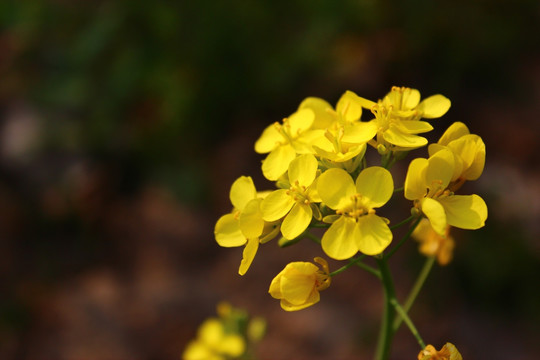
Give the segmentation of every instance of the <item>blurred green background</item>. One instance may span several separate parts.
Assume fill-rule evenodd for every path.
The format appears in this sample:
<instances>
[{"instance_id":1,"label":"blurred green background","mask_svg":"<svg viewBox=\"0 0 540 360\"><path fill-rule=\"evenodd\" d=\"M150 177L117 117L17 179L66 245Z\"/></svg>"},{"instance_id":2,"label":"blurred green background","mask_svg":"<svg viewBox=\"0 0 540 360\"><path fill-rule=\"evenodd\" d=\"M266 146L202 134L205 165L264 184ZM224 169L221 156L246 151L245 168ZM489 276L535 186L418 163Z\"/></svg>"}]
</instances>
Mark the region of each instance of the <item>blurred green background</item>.
<instances>
[{"instance_id":1,"label":"blurred green background","mask_svg":"<svg viewBox=\"0 0 540 360\"><path fill-rule=\"evenodd\" d=\"M440 348L447 340L456 344L466 359L536 359L540 319L540 244L540 136L540 4L537 0L449 1L239 1L1 1L0 14L0 359L177 359L203 319L214 314L217 301L227 300L269 320L269 335L259 350L261 359L336 359L369 358L373 352L379 317L381 294L377 283L361 272L347 273L322 295L323 302L302 312L286 315L266 292L271 279L289 261L307 261L321 252L309 243L279 251L274 241L262 248L251 270L243 278L236 274L242 250L219 248L212 237L216 218L229 210L228 188L239 175L252 175L258 188L269 188L260 173L260 156L253 152L253 144L265 126L291 114L305 96L320 96L334 104L346 89L376 101L394 85L418 88L424 97L440 92L452 100L452 110L440 120L434 120L433 142L452 121L465 121L473 133L482 135L487 147L487 164L483 178L466 188L486 198L490 212L486 228L473 232L455 232L458 243L453 264L434 271L411 314L426 341ZM406 293L422 261L411 241L393 265L401 295ZM414 359L418 351L414 339L404 329L396 338L393 359Z\"/></svg>"}]
</instances>

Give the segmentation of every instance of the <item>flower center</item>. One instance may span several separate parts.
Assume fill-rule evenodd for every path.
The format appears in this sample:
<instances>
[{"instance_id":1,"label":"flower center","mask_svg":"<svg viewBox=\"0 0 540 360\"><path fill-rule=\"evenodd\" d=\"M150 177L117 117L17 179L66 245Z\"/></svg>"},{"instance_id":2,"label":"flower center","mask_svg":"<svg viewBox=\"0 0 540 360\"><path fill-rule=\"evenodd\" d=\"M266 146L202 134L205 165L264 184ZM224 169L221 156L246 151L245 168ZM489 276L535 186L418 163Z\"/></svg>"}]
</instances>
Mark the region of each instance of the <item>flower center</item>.
<instances>
[{"instance_id":1,"label":"flower center","mask_svg":"<svg viewBox=\"0 0 540 360\"><path fill-rule=\"evenodd\" d=\"M296 180L295 183L290 186L289 190L287 190L287 195L291 196L295 201L299 203L310 204L310 201L307 192L307 187L302 185L300 185L298 180Z\"/></svg>"},{"instance_id":2,"label":"flower center","mask_svg":"<svg viewBox=\"0 0 540 360\"><path fill-rule=\"evenodd\" d=\"M375 209L370 209L365 206L362 201L362 194L355 194L350 197L350 202L347 207L342 209L336 210L336 214L346 216L352 218L356 221L362 216L375 213Z\"/></svg>"}]
</instances>

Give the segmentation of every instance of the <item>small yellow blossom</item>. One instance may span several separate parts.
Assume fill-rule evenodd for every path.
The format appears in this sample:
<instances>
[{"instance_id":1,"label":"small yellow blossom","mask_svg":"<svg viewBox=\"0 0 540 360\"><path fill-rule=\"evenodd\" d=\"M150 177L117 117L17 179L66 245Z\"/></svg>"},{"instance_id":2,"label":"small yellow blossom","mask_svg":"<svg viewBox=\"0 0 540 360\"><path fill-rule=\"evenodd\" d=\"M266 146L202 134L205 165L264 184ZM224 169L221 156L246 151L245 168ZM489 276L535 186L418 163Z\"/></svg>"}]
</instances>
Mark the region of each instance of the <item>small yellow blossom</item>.
<instances>
[{"instance_id":1,"label":"small yellow blossom","mask_svg":"<svg viewBox=\"0 0 540 360\"><path fill-rule=\"evenodd\" d=\"M355 183L351 177L345 170L333 168L326 171L319 177L318 189L322 202L332 209L336 210L336 215L325 217L324 221L333 221L332 225L324 234L321 241L322 247L326 254L332 258L339 260L347 259L353 256L359 251L368 255L375 255L381 253L390 243L392 239L392 233L387 224L387 220L375 214L375 209L384 205L392 195L394 187L392 177L388 170L381 167L372 167L362 170L358 176Z\"/></svg>"},{"instance_id":2,"label":"small yellow blossom","mask_svg":"<svg viewBox=\"0 0 540 360\"><path fill-rule=\"evenodd\" d=\"M182 360L225 360L241 356L245 351L246 346L244 338L237 334L228 334L225 329L223 322L216 318L209 318L199 328L196 340L191 341L187 346L182 355Z\"/></svg>"},{"instance_id":3,"label":"small yellow blossom","mask_svg":"<svg viewBox=\"0 0 540 360\"><path fill-rule=\"evenodd\" d=\"M230 200L234 208L232 212L219 218L215 226L214 232L216 241L220 246L227 247L234 247L245 246L243 253L243 257L239 269L239 274L244 275L249 268L256 254L260 242L265 242L275 237L279 231L279 227L275 224L263 220L260 205L264 193L257 193L251 177L242 176L235 181L231 187L230 194Z\"/></svg>"},{"instance_id":4,"label":"small yellow blossom","mask_svg":"<svg viewBox=\"0 0 540 360\"><path fill-rule=\"evenodd\" d=\"M404 194L406 199L414 201L414 207L422 212L429 220L435 232L442 236L445 234L448 225L464 229L477 229L483 227L487 218L487 207L483 199L477 195L455 195L448 188L454 172L455 165L454 156L450 150L442 149L427 159L423 158L414 159L409 165L405 181Z\"/></svg>"},{"instance_id":5,"label":"small yellow blossom","mask_svg":"<svg viewBox=\"0 0 540 360\"><path fill-rule=\"evenodd\" d=\"M419 251L426 256L431 257L436 256L438 263L442 266L447 265L452 260L453 254L453 250L455 246L455 242L452 236L449 235L450 230L450 226L446 227L445 234L442 236L436 233L427 219L422 219L412 234L412 237L420 243Z\"/></svg>"},{"instance_id":6,"label":"small yellow blossom","mask_svg":"<svg viewBox=\"0 0 540 360\"><path fill-rule=\"evenodd\" d=\"M455 122L444 133L436 144L430 144L428 150L430 156L443 149L449 149L454 154L455 168L449 187L452 191L456 190L466 181L478 179L483 171L485 163L486 152L485 145L480 136L474 134L470 134L469 130L466 125L460 122Z\"/></svg>"},{"instance_id":7,"label":"small yellow blossom","mask_svg":"<svg viewBox=\"0 0 540 360\"><path fill-rule=\"evenodd\" d=\"M288 239L294 239L303 233L310 223L315 212L315 217L320 218L320 213L317 206L313 203L320 202L316 189L316 182L318 163L315 157L309 154L304 154L294 159L290 164L288 172L288 176L290 185L290 189L279 189L269 194L261 203L262 218L266 221L271 222L284 218L281 228L282 235Z\"/></svg>"},{"instance_id":8,"label":"small yellow blossom","mask_svg":"<svg viewBox=\"0 0 540 360\"><path fill-rule=\"evenodd\" d=\"M274 298L281 300L280 304L283 309L287 311L295 311L303 309L316 303L320 300L320 296L319 292L329 287L331 279L329 275L329 269L326 260L318 257L313 260L320 265L322 269L310 262L293 262L288 264L272 281L269 290L270 295Z\"/></svg>"},{"instance_id":9,"label":"small yellow blossom","mask_svg":"<svg viewBox=\"0 0 540 360\"><path fill-rule=\"evenodd\" d=\"M361 122L360 119L362 112L362 103L359 96L351 91L346 91L341 97L338 102L335 110L328 104L323 105L318 101L319 107L315 108L313 99L308 104L312 105L316 115L316 119L325 119L325 130L324 135L313 140L312 146L316 154L324 161L330 162L328 167L340 167L345 169L349 172L355 171L362 159L366 149L366 143L376 135L377 129L374 123L368 122Z\"/></svg>"},{"instance_id":10,"label":"small yellow blossom","mask_svg":"<svg viewBox=\"0 0 540 360\"><path fill-rule=\"evenodd\" d=\"M418 135L432 130L434 128L427 122L419 120L422 118L429 119L441 117L447 112L450 107L450 100L441 95L434 95L425 99L420 102L420 94L418 90L404 87L393 87L391 90L383 99L376 102L361 98L362 106L370 110L374 114L375 119L371 121L377 125L377 138L369 143L377 149L384 149L384 151L407 151L427 145L427 139Z\"/></svg>"},{"instance_id":11,"label":"small yellow blossom","mask_svg":"<svg viewBox=\"0 0 540 360\"><path fill-rule=\"evenodd\" d=\"M418 355L418 360L463 360L461 355L457 349L454 345L450 343L446 343L438 352L432 345L427 345L426 348L421 351Z\"/></svg>"},{"instance_id":12,"label":"small yellow blossom","mask_svg":"<svg viewBox=\"0 0 540 360\"><path fill-rule=\"evenodd\" d=\"M312 126L315 120L315 114L313 110L307 107L298 110L289 117L284 119L282 124L277 122L267 127L255 144L255 151L260 154L269 153L262 165L262 170L263 174L268 180L275 181L286 172L292 160L299 154L306 154L313 153L311 146L312 141L316 138L322 136L324 132L320 129L313 129Z\"/></svg>"}]
</instances>

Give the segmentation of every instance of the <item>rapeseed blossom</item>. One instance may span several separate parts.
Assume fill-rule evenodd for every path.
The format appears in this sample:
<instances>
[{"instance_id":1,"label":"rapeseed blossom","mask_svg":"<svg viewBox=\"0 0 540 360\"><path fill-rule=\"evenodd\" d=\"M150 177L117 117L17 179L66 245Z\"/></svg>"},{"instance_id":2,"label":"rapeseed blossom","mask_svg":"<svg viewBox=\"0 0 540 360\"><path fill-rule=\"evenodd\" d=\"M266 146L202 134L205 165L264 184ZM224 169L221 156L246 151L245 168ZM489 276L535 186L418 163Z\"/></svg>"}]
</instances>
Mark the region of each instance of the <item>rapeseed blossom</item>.
<instances>
[{"instance_id":1,"label":"rapeseed blossom","mask_svg":"<svg viewBox=\"0 0 540 360\"><path fill-rule=\"evenodd\" d=\"M375 117L372 121L376 124L377 130L377 138L369 143L382 152L393 151L406 151L418 148L427 145L427 139L418 135L430 131L434 128L428 122L419 120L422 118L429 119L441 117L447 112L451 105L450 100L441 95L433 95L420 102L420 94L418 90L404 87L393 87L389 93L381 100L374 102L367 99L361 98L363 108L370 109Z\"/></svg>"},{"instance_id":2,"label":"rapeseed blossom","mask_svg":"<svg viewBox=\"0 0 540 360\"><path fill-rule=\"evenodd\" d=\"M214 232L216 241L220 246L227 247L234 247L245 246L243 253L243 257L239 269L239 274L244 275L249 268L256 254L260 242L265 242L276 236L279 231L279 227L275 224L263 220L259 205L266 193L258 193L251 178L252 177L242 176L235 181L231 187L229 198L234 208L232 212L219 218L215 226Z\"/></svg>"},{"instance_id":3,"label":"rapeseed blossom","mask_svg":"<svg viewBox=\"0 0 540 360\"><path fill-rule=\"evenodd\" d=\"M455 166L451 181L449 188L453 191L457 190L465 181L475 180L479 178L483 171L485 163L486 152L485 145L480 136L474 134L470 134L469 130L465 124L461 122L455 122L444 133L436 144L430 144L428 150L430 156L443 149L449 149L454 156L454 160Z\"/></svg>"},{"instance_id":4,"label":"rapeseed blossom","mask_svg":"<svg viewBox=\"0 0 540 360\"><path fill-rule=\"evenodd\" d=\"M477 229L483 227L487 218L487 207L483 199L477 195L455 195L448 188L454 173L455 167L454 155L447 149L442 149L427 159L423 158L417 158L410 162L405 181L404 194L406 199L414 201L414 207L428 218L435 232L442 236L445 234L447 225L465 229Z\"/></svg>"},{"instance_id":5,"label":"rapeseed blossom","mask_svg":"<svg viewBox=\"0 0 540 360\"><path fill-rule=\"evenodd\" d=\"M318 187L319 195L324 204L336 211L336 215L332 215L322 220L332 221L332 224L322 237L321 244L325 253L332 258L339 260L351 258L359 251L368 255L375 255L381 253L390 243L392 239L392 233L387 224L387 220L375 214L375 209L384 205L391 197L394 189L393 180L389 171L381 167L370 167L361 171L355 182L349 174L344 170L336 168L330 169L319 176Z\"/></svg>"},{"instance_id":6,"label":"rapeseed blossom","mask_svg":"<svg viewBox=\"0 0 540 360\"><path fill-rule=\"evenodd\" d=\"M310 145L314 139L323 135L323 130L319 129L311 129L315 119L315 115L314 111L308 108L301 108L289 117L284 119L281 125L277 122L267 127L255 144L255 151L262 154L269 153L262 165L262 170L263 174L268 180L275 181L286 172L292 160L299 154L308 154L314 152Z\"/></svg>"},{"instance_id":7,"label":"rapeseed blossom","mask_svg":"<svg viewBox=\"0 0 540 360\"><path fill-rule=\"evenodd\" d=\"M427 345L418 355L418 360L462 360L462 356L454 345L450 343L446 343L438 352L432 345Z\"/></svg>"},{"instance_id":8,"label":"rapeseed blossom","mask_svg":"<svg viewBox=\"0 0 540 360\"><path fill-rule=\"evenodd\" d=\"M287 189L278 189L269 194L261 203L261 207L262 219L271 222L284 218L281 227L281 232L286 239L294 239L303 233L310 223L314 214L316 218L320 218L319 208L314 204L320 201L316 187L316 182L318 163L315 157L309 154L305 154L294 159L290 164L288 172L289 183L290 187Z\"/></svg>"},{"instance_id":9,"label":"rapeseed blossom","mask_svg":"<svg viewBox=\"0 0 540 360\"><path fill-rule=\"evenodd\" d=\"M318 257L313 260L321 266L321 268L310 262L293 262L288 264L272 281L269 290L270 295L274 298L281 300L280 304L283 309L287 311L294 311L303 309L316 303L320 300L320 296L319 292L329 287L331 279L329 273L328 263L323 259Z\"/></svg>"}]
</instances>

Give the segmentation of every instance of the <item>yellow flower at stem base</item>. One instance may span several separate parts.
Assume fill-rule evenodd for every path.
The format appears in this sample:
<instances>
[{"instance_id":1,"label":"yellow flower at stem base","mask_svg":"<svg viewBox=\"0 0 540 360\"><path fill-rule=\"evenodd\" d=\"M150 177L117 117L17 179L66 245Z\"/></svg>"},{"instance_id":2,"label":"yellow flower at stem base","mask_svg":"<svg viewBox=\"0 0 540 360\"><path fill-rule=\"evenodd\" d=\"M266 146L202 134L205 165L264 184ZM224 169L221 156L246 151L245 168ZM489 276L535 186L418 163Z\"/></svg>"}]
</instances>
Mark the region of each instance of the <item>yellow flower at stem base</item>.
<instances>
[{"instance_id":1,"label":"yellow flower at stem base","mask_svg":"<svg viewBox=\"0 0 540 360\"><path fill-rule=\"evenodd\" d=\"M283 309L287 311L295 311L303 309L316 303L320 300L320 296L319 292L329 287L330 283L329 269L326 260L317 257L313 260L320 265L322 269L310 262L293 262L288 264L272 281L269 290L270 295L274 298L281 300L280 304Z\"/></svg>"},{"instance_id":2,"label":"yellow flower at stem base","mask_svg":"<svg viewBox=\"0 0 540 360\"><path fill-rule=\"evenodd\" d=\"M418 355L418 360L463 360L461 355L457 349L454 345L450 343L446 343L441 349L442 350L437 351L433 345L427 345Z\"/></svg>"},{"instance_id":3,"label":"yellow flower at stem base","mask_svg":"<svg viewBox=\"0 0 540 360\"><path fill-rule=\"evenodd\" d=\"M419 251L426 256L431 257L436 256L438 263L442 266L447 265L452 260L455 243L454 239L449 234L450 230L450 226L447 226L444 236L442 236L435 232L427 219L422 219L421 221L412 233L412 237L420 243Z\"/></svg>"},{"instance_id":4,"label":"yellow flower at stem base","mask_svg":"<svg viewBox=\"0 0 540 360\"><path fill-rule=\"evenodd\" d=\"M345 170L334 168L327 170L318 179L318 189L322 202L332 209L336 210L336 214L325 217L323 221L332 222L331 226L324 234L321 240L322 247L326 254L335 260L342 260L350 258L359 251L368 255L375 255L381 253L392 241L392 233L387 224L387 220L375 214L375 208L381 207L391 198L394 188L392 176L388 170L377 166L363 169L358 176L355 183L351 177Z\"/></svg>"}]
</instances>

